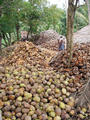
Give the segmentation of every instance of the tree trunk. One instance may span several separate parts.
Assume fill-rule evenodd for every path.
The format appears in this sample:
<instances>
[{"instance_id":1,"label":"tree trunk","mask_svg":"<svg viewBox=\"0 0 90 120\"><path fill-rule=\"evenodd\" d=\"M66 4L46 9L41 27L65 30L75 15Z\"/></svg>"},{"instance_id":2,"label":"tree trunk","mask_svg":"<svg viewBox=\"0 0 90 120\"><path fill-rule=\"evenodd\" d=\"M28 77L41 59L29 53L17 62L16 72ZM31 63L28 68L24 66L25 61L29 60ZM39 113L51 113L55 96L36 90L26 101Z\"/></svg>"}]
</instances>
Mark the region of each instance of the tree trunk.
<instances>
[{"instance_id":1,"label":"tree trunk","mask_svg":"<svg viewBox=\"0 0 90 120\"><path fill-rule=\"evenodd\" d=\"M16 31L17 37L17 41L19 41L19 24L17 24L16 27Z\"/></svg>"},{"instance_id":2,"label":"tree trunk","mask_svg":"<svg viewBox=\"0 0 90 120\"><path fill-rule=\"evenodd\" d=\"M2 50L2 37L0 33L0 54Z\"/></svg>"},{"instance_id":3,"label":"tree trunk","mask_svg":"<svg viewBox=\"0 0 90 120\"><path fill-rule=\"evenodd\" d=\"M32 25L30 25L29 28L27 35L27 40L29 40L29 34L32 39Z\"/></svg>"},{"instance_id":4,"label":"tree trunk","mask_svg":"<svg viewBox=\"0 0 90 120\"><path fill-rule=\"evenodd\" d=\"M2 44L2 40L1 29L0 32L0 53L2 49L1 50ZM0 5L0 18L2 14L2 10Z\"/></svg>"},{"instance_id":5,"label":"tree trunk","mask_svg":"<svg viewBox=\"0 0 90 120\"><path fill-rule=\"evenodd\" d=\"M27 40L29 40L29 38L30 30L28 30L27 36Z\"/></svg>"},{"instance_id":6,"label":"tree trunk","mask_svg":"<svg viewBox=\"0 0 90 120\"><path fill-rule=\"evenodd\" d=\"M67 41L67 49L70 54L68 62L69 67L72 59L72 57L73 51L72 53L73 47L73 30L74 18L77 5L78 0L76 2L76 4L74 0L68 0L68 5L67 18L67 31L66 35Z\"/></svg>"},{"instance_id":7,"label":"tree trunk","mask_svg":"<svg viewBox=\"0 0 90 120\"><path fill-rule=\"evenodd\" d=\"M90 26L90 0L86 0L86 1L88 8L88 14L89 24Z\"/></svg>"},{"instance_id":8,"label":"tree trunk","mask_svg":"<svg viewBox=\"0 0 90 120\"><path fill-rule=\"evenodd\" d=\"M2 33L2 35L4 42L6 48L8 45L8 43L5 36L5 33Z\"/></svg>"},{"instance_id":9,"label":"tree trunk","mask_svg":"<svg viewBox=\"0 0 90 120\"><path fill-rule=\"evenodd\" d=\"M7 41L7 46L10 46L11 44L11 34L10 33L6 33L5 36L8 42Z\"/></svg>"},{"instance_id":10,"label":"tree trunk","mask_svg":"<svg viewBox=\"0 0 90 120\"><path fill-rule=\"evenodd\" d=\"M12 41L11 40L11 33L9 33L9 44L10 46Z\"/></svg>"}]
</instances>

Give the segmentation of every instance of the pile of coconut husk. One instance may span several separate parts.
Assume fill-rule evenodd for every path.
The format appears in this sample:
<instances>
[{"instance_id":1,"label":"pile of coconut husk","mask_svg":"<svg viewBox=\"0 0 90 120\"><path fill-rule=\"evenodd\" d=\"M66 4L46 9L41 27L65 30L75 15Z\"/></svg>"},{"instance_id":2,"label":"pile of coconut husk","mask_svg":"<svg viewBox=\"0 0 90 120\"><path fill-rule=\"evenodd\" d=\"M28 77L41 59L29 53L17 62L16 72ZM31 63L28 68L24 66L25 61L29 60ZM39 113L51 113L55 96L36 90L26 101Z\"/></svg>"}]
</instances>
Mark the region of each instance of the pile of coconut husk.
<instances>
[{"instance_id":1,"label":"pile of coconut husk","mask_svg":"<svg viewBox=\"0 0 90 120\"><path fill-rule=\"evenodd\" d=\"M86 83L88 84L82 85L84 84L81 80L83 77L84 81L87 77L87 73L90 74L90 44L86 44L76 45L74 47L73 57L71 65L71 68L68 68L67 61L68 63L68 58L69 54L65 51L57 52L50 50L48 50L44 48L37 47L31 42L25 41L27 42L18 42L14 49L13 49L7 57L4 57L0 63L0 109L2 112L2 120L16 120L14 119L21 120L70 120L89 120L90 116L89 105L90 107L89 100L90 84L90 80ZM48 66L48 62L49 62L52 67ZM52 59L50 57L54 56Z\"/></svg>"},{"instance_id":2,"label":"pile of coconut husk","mask_svg":"<svg viewBox=\"0 0 90 120\"><path fill-rule=\"evenodd\" d=\"M6 57L3 58L0 63L2 65L17 65L15 64L19 65L23 64L22 65L25 63L28 63L32 65L40 65L45 67L45 66L47 67L48 66L48 62L46 61L49 61L54 54L49 52L45 52L41 50L41 49L37 47L31 42L25 41L27 42L18 42L15 47L12 51L12 53L10 50L10 54ZM11 47L10 48L11 50Z\"/></svg>"},{"instance_id":3,"label":"pile of coconut husk","mask_svg":"<svg viewBox=\"0 0 90 120\"><path fill-rule=\"evenodd\" d=\"M86 43L88 44L79 44L79 45L77 44L74 46L73 55L70 68L68 68L69 53L66 51L62 51L58 52L58 54L51 59L50 64L52 67L58 71L62 72L63 73L68 72L71 76L75 76L77 79L78 80L82 79L86 79L87 77L88 72L90 75L90 43Z\"/></svg>"},{"instance_id":4,"label":"pile of coconut husk","mask_svg":"<svg viewBox=\"0 0 90 120\"><path fill-rule=\"evenodd\" d=\"M5 48L2 48L2 50L0 56L0 62L2 58L7 57L10 55L11 55L11 54L17 46L19 46L18 42L16 42L16 43Z\"/></svg>"},{"instance_id":5,"label":"pile of coconut husk","mask_svg":"<svg viewBox=\"0 0 90 120\"><path fill-rule=\"evenodd\" d=\"M52 50L58 51L59 46L58 41L58 40L61 41L59 40L64 40L65 42L65 48L66 46L66 39L63 35L59 35L56 31L52 30L46 30L48 31L41 32L38 39L34 41L36 42L33 42L37 45L42 46L40 47L46 48Z\"/></svg>"}]
</instances>

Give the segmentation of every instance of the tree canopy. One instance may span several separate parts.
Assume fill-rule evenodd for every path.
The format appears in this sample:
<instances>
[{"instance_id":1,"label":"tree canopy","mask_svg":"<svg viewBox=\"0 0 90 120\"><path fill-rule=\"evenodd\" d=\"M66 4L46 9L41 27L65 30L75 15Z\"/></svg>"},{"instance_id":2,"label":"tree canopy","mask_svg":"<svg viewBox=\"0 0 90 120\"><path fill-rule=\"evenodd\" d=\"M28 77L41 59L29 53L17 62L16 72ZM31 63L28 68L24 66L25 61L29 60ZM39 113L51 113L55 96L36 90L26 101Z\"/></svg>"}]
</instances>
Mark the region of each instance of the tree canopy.
<instances>
[{"instance_id":1,"label":"tree canopy","mask_svg":"<svg viewBox=\"0 0 90 120\"><path fill-rule=\"evenodd\" d=\"M2 46L6 47L7 46L11 44L12 44L13 41L20 40L20 31L24 30L27 31L28 31L28 35L36 34L49 29L53 29L59 33L59 34L66 35L66 11L59 8L58 9L56 5L52 5L50 6L47 1L48 0L37 0L39 1L33 0L26 1L22 0L1 0L0 3L0 35L2 39ZM74 31L76 31L85 26L88 24L88 20L87 7L85 4L83 7L78 8L76 13L74 25ZM1 43L0 45L1 47Z\"/></svg>"}]
</instances>

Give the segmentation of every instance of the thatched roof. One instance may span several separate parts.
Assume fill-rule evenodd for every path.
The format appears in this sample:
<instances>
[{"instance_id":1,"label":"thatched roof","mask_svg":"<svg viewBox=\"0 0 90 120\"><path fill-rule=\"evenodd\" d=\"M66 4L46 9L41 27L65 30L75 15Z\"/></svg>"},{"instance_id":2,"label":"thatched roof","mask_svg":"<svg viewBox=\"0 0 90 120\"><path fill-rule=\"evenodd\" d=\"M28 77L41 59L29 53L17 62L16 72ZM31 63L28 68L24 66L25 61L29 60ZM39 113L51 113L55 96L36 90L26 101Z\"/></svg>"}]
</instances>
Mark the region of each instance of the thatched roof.
<instances>
[{"instance_id":1,"label":"thatched roof","mask_svg":"<svg viewBox=\"0 0 90 120\"><path fill-rule=\"evenodd\" d=\"M90 25L87 26L81 29L75 33L74 34L74 42L77 43L75 42L83 43L90 42Z\"/></svg>"}]
</instances>

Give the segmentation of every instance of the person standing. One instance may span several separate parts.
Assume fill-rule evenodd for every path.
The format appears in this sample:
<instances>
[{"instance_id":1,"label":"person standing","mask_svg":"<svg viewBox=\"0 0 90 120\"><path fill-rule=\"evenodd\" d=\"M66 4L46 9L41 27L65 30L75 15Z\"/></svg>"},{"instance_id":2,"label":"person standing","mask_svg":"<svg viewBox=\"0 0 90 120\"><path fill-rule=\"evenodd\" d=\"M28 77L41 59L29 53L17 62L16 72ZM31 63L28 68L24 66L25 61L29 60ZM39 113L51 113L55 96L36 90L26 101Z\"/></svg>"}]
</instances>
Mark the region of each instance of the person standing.
<instances>
[{"instance_id":1,"label":"person standing","mask_svg":"<svg viewBox=\"0 0 90 120\"><path fill-rule=\"evenodd\" d=\"M62 40L60 40L62 41L58 40L59 47L59 51L66 49L65 48L65 42Z\"/></svg>"}]
</instances>

